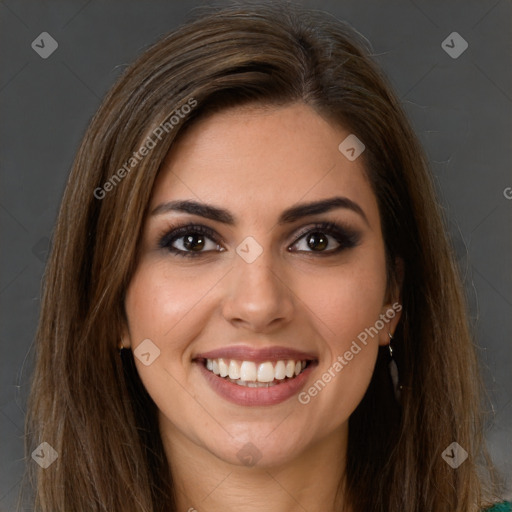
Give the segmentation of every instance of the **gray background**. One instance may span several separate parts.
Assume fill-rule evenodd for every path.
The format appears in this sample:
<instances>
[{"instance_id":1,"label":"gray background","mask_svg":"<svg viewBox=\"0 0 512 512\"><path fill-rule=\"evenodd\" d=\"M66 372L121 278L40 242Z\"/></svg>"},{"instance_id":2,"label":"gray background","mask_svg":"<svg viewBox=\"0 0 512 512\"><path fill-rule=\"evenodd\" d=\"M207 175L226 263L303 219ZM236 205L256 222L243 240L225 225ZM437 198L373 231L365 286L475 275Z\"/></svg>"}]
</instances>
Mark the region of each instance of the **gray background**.
<instances>
[{"instance_id":1,"label":"gray background","mask_svg":"<svg viewBox=\"0 0 512 512\"><path fill-rule=\"evenodd\" d=\"M463 272L493 416L487 436L496 465L507 475L512 475L512 292L511 279L512 229L512 200L505 198L507 187L512 187L511 164L512 107L511 38L512 2L507 0L414 1L410 0L326 1L301 1L305 6L322 8L349 22L371 41L378 61L389 76L427 150ZM24 404L32 360L29 350L33 341L39 306L40 284L48 246L63 188L75 153L89 121L104 94L123 70L146 46L179 24L198 2L156 1L24 1L0 0L1 73L0 77L1 149L0 226L1 233L0 300L1 321L0 396L0 510L13 510L25 463L23 449ZM450 57L440 45L455 30L469 43L469 47L457 60ZM43 32L49 32L60 46L48 59L42 59L30 45Z\"/></svg>"}]
</instances>

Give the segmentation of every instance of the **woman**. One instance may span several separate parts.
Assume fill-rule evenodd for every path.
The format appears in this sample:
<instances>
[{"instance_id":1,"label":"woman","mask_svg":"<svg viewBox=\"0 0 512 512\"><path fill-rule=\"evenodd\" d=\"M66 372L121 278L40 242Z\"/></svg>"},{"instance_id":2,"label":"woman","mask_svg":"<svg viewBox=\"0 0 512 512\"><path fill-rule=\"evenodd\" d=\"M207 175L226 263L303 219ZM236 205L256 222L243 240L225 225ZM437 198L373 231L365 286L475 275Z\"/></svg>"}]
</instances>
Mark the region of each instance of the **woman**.
<instances>
[{"instance_id":1,"label":"woman","mask_svg":"<svg viewBox=\"0 0 512 512\"><path fill-rule=\"evenodd\" d=\"M208 510L465 511L477 511L491 506L496 493L484 464L477 371L461 284L421 148L384 77L371 60L364 40L349 27L321 13L269 6L223 9L190 22L152 46L129 68L107 96L84 137L64 195L46 277L37 348L37 363L28 417L29 452L46 458L47 442L56 453L53 462L44 469L36 465L36 509L104 511Z\"/></svg>"}]
</instances>

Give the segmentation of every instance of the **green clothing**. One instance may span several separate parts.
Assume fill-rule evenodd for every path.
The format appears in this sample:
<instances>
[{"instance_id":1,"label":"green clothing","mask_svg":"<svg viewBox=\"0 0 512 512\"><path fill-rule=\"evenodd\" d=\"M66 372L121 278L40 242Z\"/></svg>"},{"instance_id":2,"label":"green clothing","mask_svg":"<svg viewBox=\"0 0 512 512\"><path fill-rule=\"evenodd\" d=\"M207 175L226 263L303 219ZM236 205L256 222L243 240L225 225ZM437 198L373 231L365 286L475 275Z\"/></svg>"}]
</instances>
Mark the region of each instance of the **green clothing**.
<instances>
[{"instance_id":1,"label":"green clothing","mask_svg":"<svg viewBox=\"0 0 512 512\"><path fill-rule=\"evenodd\" d=\"M504 503L497 504L485 510L485 512L512 512L512 503L508 502L504 502Z\"/></svg>"}]
</instances>

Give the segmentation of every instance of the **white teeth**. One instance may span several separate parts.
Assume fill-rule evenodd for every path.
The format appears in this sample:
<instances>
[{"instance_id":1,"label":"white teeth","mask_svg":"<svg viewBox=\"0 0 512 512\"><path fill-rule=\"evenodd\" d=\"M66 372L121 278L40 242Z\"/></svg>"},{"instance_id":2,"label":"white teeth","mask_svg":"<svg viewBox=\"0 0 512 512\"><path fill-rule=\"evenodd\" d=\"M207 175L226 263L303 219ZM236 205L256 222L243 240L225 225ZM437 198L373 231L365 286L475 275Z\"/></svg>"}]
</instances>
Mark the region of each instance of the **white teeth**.
<instances>
[{"instance_id":1,"label":"white teeth","mask_svg":"<svg viewBox=\"0 0 512 512\"><path fill-rule=\"evenodd\" d=\"M286 372L285 365L284 361L277 361L276 365L274 369L274 375L275 379L279 380L283 380L286 376Z\"/></svg>"},{"instance_id":2,"label":"white teeth","mask_svg":"<svg viewBox=\"0 0 512 512\"><path fill-rule=\"evenodd\" d=\"M249 382L253 382L257 380L257 373L256 364L251 361L243 361L240 368L240 379Z\"/></svg>"},{"instance_id":3,"label":"white teeth","mask_svg":"<svg viewBox=\"0 0 512 512\"><path fill-rule=\"evenodd\" d=\"M266 388L271 387L276 385L276 384L272 382L268 383L250 382L248 382L240 380L235 380L234 383L241 386L255 388Z\"/></svg>"},{"instance_id":4,"label":"white teeth","mask_svg":"<svg viewBox=\"0 0 512 512\"><path fill-rule=\"evenodd\" d=\"M307 367L307 361L283 360L276 361L275 363L268 361L258 364L252 361L239 361L220 358L216 359L206 359L205 365L208 370L221 377L226 378L240 385L251 387L266 387L277 384L273 381L281 381L286 378L290 379L300 374Z\"/></svg>"},{"instance_id":5,"label":"white teeth","mask_svg":"<svg viewBox=\"0 0 512 512\"><path fill-rule=\"evenodd\" d=\"M260 384L261 383L255 382L247 382L247 387L256 388L261 387Z\"/></svg>"},{"instance_id":6,"label":"white teeth","mask_svg":"<svg viewBox=\"0 0 512 512\"><path fill-rule=\"evenodd\" d=\"M226 377L228 374L228 366L224 360L223 359L219 359L219 373L221 377Z\"/></svg>"},{"instance_id":7,"label":"white teeth","mask_svg":"<svg viewBox=\"0 0 512 512\"><path fill-rule=\"evenodd\" d=\"M274 379L274 370L273 366L271 362L264 362L266 363L261 363L258 367L257 379L259 383L272 382Z\"/></svg>"},{"instance_id":8,"label":"white teeth","mask_svg":"<svg viewBox=\"0 0 512 512\"><path fill-rule=\"evenodd\" d=\"M236 361L232 360L231 359L229 366L229 378L235 380L240 379L240 366Z\"/></svg>"},{"instance_id":9,"label":"white teeth","mask_svg":"<svg viewBox=\"0 0 512 512\"><path fill-rule=\"evenodd\" d=\"M288 360L286 364L286 370L285 368L286 377L290 378L294 376L295 370L295 362L292 360Z\"/></svg>"}]
</instances>

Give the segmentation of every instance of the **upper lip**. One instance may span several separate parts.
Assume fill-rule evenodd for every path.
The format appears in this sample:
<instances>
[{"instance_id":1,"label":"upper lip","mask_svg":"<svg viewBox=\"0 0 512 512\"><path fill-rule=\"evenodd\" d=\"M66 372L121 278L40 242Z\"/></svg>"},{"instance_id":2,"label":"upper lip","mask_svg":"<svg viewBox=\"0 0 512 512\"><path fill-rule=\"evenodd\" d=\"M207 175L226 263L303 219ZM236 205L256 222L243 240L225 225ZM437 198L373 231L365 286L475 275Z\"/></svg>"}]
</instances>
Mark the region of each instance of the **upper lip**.
<instances>
[{"instance_id":1,"label":"upper lip","mask_svg":"<svg viewBox=\"0 0 512 512\"><path fill-rule=\"evenodd\" d=\"M268 361L289 360L301 361L308 360L317 360L316 356L313 354L282 346L272 346L260 348L253 348L249 346L241 345L237 345L213 350L196 355L194 359L219 359L219 358L245 361L264 362Z\"/></svg>"}]
</instances>

